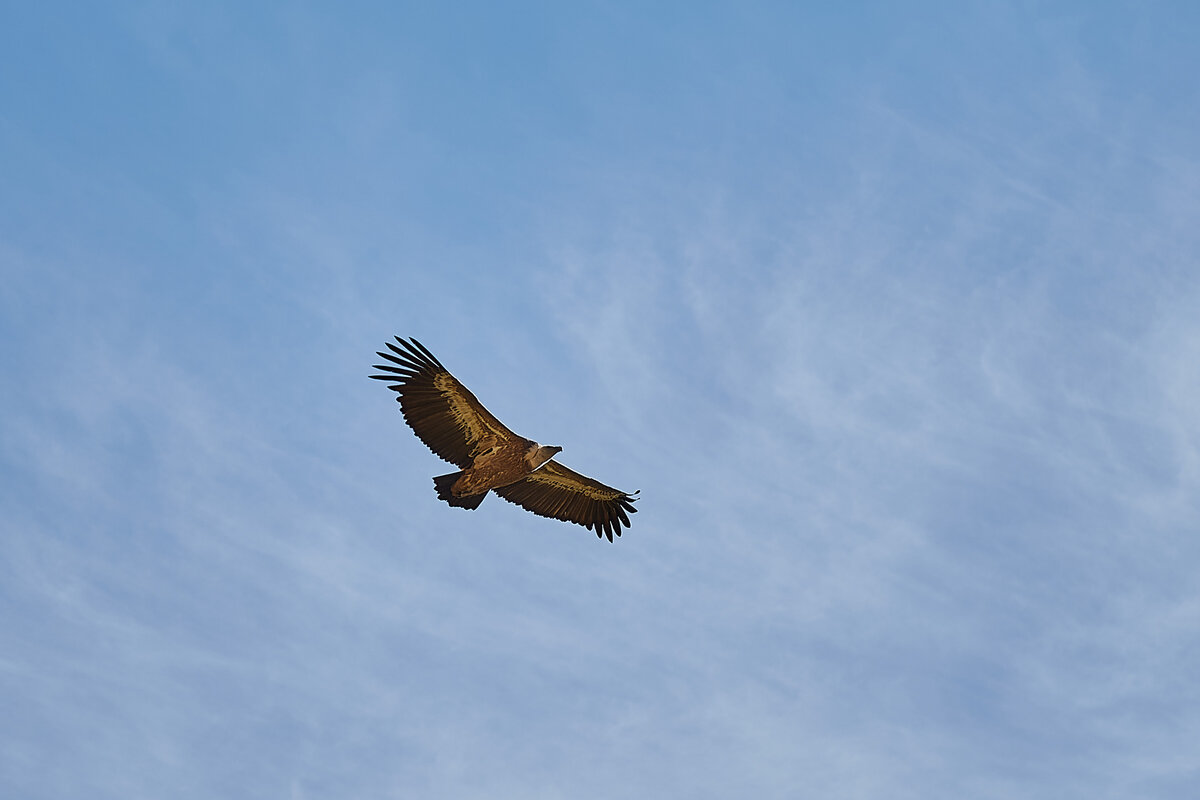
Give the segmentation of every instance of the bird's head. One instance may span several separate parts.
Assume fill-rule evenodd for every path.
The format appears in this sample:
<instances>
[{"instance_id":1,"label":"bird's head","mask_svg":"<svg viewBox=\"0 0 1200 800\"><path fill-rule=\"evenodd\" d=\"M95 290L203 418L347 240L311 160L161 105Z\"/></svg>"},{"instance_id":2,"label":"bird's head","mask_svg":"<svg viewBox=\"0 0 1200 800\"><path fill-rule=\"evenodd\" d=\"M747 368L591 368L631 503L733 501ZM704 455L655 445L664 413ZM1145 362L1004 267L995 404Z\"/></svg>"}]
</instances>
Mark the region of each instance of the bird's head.
<instances>
[{"instance_id":1,"label":"bird's head","mask_svg":"<svg viewBox=\"0 0 1200 800\"><path fill-rule=\"evenodd\" d=\"M535 470L550 460L553 456L562 451L563 448L559 446L536 446L527 457L532 468Z\"/></svg>"}]
</instances>

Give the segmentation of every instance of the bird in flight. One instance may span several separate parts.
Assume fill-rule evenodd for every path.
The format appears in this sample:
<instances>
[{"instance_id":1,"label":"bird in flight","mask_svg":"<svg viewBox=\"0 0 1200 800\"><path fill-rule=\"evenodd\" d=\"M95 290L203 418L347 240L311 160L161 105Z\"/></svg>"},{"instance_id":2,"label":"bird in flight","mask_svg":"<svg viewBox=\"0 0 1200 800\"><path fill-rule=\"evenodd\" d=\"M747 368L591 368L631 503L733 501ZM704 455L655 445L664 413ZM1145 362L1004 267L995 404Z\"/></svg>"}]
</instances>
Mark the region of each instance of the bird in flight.
<instances>
[{"instance_id":1,"label":"bird in flight","mask_svg":"<svg viewBox=\"0 0 1200 800\"><path fill-rule=\"evenodd\" d=\"M433 453L458 467L459 471L433 478L438 497L452 506L475 510L489 491L536 514L582 525L611 541L630 525L628 514L636 512L633 503L638 493L625 493L573 471L551 459L563 448L543 445L515 434L500 422L418 340L396 338L397 345L387 341L387 352L376 353L390 363L373 367L384 372L369 377L393 383L387 387L396 392L405 421Z\"/></svg>"}]
</instances>

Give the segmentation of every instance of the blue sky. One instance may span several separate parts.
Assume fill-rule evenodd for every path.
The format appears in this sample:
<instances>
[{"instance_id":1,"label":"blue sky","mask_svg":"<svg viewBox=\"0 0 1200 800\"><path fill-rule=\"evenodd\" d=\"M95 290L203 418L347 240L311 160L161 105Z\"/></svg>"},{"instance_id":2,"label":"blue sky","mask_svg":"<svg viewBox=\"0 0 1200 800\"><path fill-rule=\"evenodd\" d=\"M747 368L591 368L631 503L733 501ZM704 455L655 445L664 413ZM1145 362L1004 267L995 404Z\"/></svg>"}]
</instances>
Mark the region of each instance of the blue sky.
<instances>
[{"instance_id":1,"label":"blue sky","mask_svg":"<svg viewBox=\"0 0 1200 800\"><path fill-rule=\"evenodd\" d=\"M1200 7L1187 3L852 3L290 4L120 2L12 6L0 13L0 554L0 795L27 798L619 797L940 798L1195 798L1200 782L1200 224ZM614 544L491 498L470 514L437 502L429 477L447 470L406 429L389 392L366 375L391 335L417 336L517 433L563 446L562 463L642 497L632 529Z\"/></svg>"}]
</instances>

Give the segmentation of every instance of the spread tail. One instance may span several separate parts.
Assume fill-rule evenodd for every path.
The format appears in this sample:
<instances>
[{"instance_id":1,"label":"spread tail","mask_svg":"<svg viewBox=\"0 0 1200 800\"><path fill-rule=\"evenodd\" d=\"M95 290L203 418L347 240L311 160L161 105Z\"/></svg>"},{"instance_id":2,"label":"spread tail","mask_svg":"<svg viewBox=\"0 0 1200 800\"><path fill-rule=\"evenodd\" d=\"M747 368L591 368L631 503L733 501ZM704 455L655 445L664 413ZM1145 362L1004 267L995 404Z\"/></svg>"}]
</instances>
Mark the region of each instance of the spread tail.
<instances>
[{"instance_id":1,"label":"spread tail","mask_svg":"<svg viewBox=\"0 0 1200 800\"><path fill-rule=\"evenodd\" d=\"M486 491L476 495L462 496L454 496L451 492L451 488L462 474L461 471L433 478L438 496L442 500L453 506L472 510L478 507L488 492Z\"/></svg>"}]
</instances>

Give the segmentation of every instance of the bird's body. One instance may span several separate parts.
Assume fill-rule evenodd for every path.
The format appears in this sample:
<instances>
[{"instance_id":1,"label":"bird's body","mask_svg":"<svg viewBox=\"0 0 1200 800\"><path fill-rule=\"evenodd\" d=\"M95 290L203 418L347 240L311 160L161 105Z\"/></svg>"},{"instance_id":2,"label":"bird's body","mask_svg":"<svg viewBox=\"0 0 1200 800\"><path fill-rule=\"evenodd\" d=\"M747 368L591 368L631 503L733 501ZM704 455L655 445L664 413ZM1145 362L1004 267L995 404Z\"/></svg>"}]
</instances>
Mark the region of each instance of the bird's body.
<instances>
[{"instance_id":1,"label":"bird's body","mask_svg":"<svg viewBox=\"0 0 1200 800\"><path fill-rule=\"evenodd\" d=\"M562 448L542 447L530 440L515 436L507 441L496 437L482 445L484 449L473 459L471 467L456 473L436 478L440 497L453 505L462 505L449 499L466 500L475 495L481 497L489 490L507 486L525 478ZM447 488L443 492L443 483Z\"/></svg>"},{"instance_id":2,"label":"bird's body","mask_svg":"<svg viewBox=\"0 0 1200 800\"><path fill-rule=\"evenodd\" d=\"M477 456L469 469L462 471L452 488L452 493L457 496L469 495L508 485L526 477L534 468L529 461L530 450L537 450L537 444L521 438L515 438L510 441L496 443Z\"/></svg>"},{"instance_id":3,"label":"bird's body","mask_svg":"<svg viewBox=\"0 0 1200 800\"><path fill-rule=\"evenodd\" d=\"M459 467L461 471L433 478L438 496L452 506L476 509L489 490L537 514L580 524L611 540L630 522L627 514L635 512L632 495L612 488L577 473L551 460L563 448L543 445L517 435L502 424L416 340L395 339L403 349L387 342L388 352L377 353L392 363L375 367L387 374L371 375L376 379L392 381L405 420L423 442L437 455Z\"/></svg>"}]
</instances>

